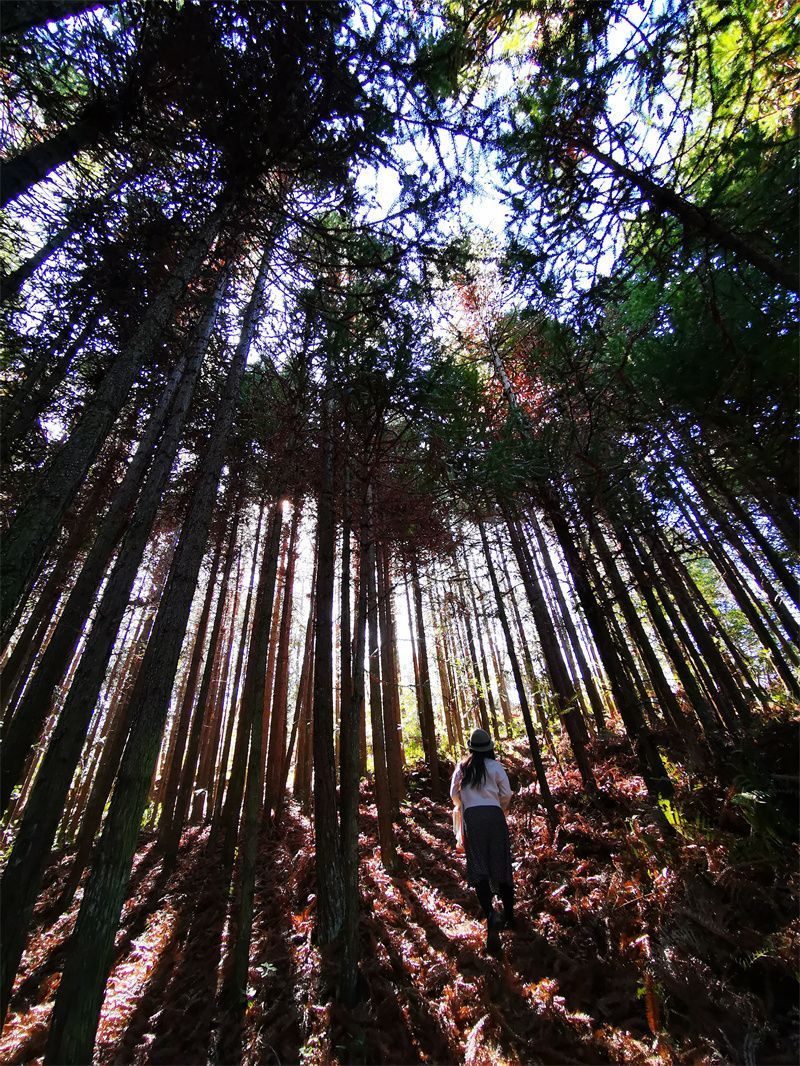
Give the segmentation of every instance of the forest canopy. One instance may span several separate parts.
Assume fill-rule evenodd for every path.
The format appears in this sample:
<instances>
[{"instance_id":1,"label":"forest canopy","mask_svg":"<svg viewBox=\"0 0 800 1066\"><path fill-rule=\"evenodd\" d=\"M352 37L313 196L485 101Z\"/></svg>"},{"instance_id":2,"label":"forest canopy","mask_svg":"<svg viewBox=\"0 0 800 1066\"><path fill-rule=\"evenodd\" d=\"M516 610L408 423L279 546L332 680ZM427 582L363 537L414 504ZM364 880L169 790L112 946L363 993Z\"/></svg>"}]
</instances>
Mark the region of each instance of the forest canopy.
<instances>
[{"instance_id":1,"label":"forest canopy","mask_svg":"<svg viewBox=\"0 0 800 1066\"><path fill-rule=\"evenodd\" d=\"M800 698L796 363L800 279L798 9L784 0L351 0L5 0L0 7L0 313L2 317L0 634L3 1055L11 1061L624 1062L796 1061L788 1015L796 999L798 702ZM509 817L522 929L505 964L475 954L475 914L450 828L447 784L476 727L490 733L517 786Z\"/></svg>"}]
</instances>

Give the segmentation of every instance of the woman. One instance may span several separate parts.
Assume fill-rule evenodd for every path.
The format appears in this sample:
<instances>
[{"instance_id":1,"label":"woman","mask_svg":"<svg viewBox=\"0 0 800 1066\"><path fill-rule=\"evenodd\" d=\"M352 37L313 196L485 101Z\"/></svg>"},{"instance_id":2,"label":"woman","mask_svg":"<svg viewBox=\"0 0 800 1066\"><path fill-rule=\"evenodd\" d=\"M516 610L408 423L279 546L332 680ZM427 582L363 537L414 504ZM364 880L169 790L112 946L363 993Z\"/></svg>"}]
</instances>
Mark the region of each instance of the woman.
<instances>
[{"instance_id":1,"label":"woman","mask_svg":"<svg viewBox=\"0 0 800 1066\"><path fill-rule=\"evenodd\" d=\"M515 928L513 878L508 830L504 813L510 802L512 792L507 774L500 763L495 759L493 741L487 732L477 728L472 734L468 745L470 753L456 768L451 781L450 795L455 805L463 814L468 883L475 888L481 906L487 920L487 951L494 952L500 949L499 931L504 927ZM503 903L504 911L502 917L493 907L493 883Z\"/></svg>"}]
</instances>

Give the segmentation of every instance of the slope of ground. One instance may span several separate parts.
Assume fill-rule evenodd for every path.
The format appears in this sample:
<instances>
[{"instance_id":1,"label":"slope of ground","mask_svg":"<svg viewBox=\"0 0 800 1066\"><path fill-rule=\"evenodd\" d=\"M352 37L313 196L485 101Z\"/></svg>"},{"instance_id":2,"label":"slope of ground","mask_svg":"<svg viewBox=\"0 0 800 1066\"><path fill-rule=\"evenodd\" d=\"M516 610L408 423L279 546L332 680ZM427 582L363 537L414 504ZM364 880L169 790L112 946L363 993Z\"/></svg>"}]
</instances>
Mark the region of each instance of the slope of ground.
<instances>
[{"instance_id":1,"label":"slope of ground","mask_svg":"<svg viewBox=\"0 0 800 1066\"><path fill-rule=\"evenodd\" d=\"M487 956L475 895L464 885L464 859L454 851L449 802L434 802L423 770L409 773L409 798L396 825L401 871L392 877L381 866L371 794L365 787L362 812L363 996L355 1010L335 1005L336 949L322 957L314 939L314 867L310 820L293 808L279 832L263 832L247 1005L240 1017L214 1008L228 943L227 896L203 829L186 832L176 872L164 879L152 839L142 840L103 1011L96 1050L96 1063L441 1063L493 1064L566 1063L794 1063L797 1059L797 854L774 830L781 818L762 792L713 789L674 768L680 791L667 815L678 831L665 841L625 741L614 737L594 746L599 796L590 802L572 772L549 771L562 822L552 835L540 811L522 749L507 749L505 760L520 785L510 818L516 869L520 930L503 933L503 956ZM68 913L52 919L52 907L71 856L53 864L0 1045L2 1062L41 1062L65 942L77 913L79 896ZM776 762L797 746L796 724L775 724L768 739ZM790 810L797 767L786 764L774 780L785 784Z\"/></svg>"}]
</instances>

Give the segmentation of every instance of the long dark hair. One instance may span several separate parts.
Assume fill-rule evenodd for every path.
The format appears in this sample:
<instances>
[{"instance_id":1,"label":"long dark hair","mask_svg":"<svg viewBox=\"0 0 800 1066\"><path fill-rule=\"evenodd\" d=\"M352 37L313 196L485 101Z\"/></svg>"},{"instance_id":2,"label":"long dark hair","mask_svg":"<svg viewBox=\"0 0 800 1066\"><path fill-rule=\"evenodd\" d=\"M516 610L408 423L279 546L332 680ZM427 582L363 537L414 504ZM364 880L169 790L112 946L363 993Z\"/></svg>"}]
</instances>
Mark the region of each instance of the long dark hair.
<instances>
[{"instance_id":1,"label":"long dark hair","mask_svg":"<svg viewBox=\"0 0 800 1066\"><path fill-rule=\"evenodd\" d=\"M461 786L480 788L484 783L486 776L485 760L494 758L494 749L484 752L473 752L461 762L462 778Z\"/></svg>"}]
</instances>

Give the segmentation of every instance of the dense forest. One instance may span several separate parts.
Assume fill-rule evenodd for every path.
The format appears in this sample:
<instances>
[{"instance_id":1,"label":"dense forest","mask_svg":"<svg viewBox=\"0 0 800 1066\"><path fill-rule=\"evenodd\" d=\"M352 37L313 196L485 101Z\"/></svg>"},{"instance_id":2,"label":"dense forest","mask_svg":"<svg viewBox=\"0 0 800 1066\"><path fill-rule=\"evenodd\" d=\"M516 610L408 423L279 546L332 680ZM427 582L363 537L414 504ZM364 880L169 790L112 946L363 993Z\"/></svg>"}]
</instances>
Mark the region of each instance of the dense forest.
<instances>
[{"instance_id":1,"label":"dense forest","mask_svg":"<svg viewBox=\"0 0 800 1066\"><path fill-rule=\"evenodd\" d=\"M794 1063L798 1057L798 795L800 676L796 399L800 226L798 183L800 13L788 0L5 0L0 7L2 102L2 472L1 1053L4 1062L87 1063ZM482 917L453 834L449 780L476 727L490 732L515 791L508 814L519 917L496 952L485 951Z\"/></svg>"}]
</instances>

